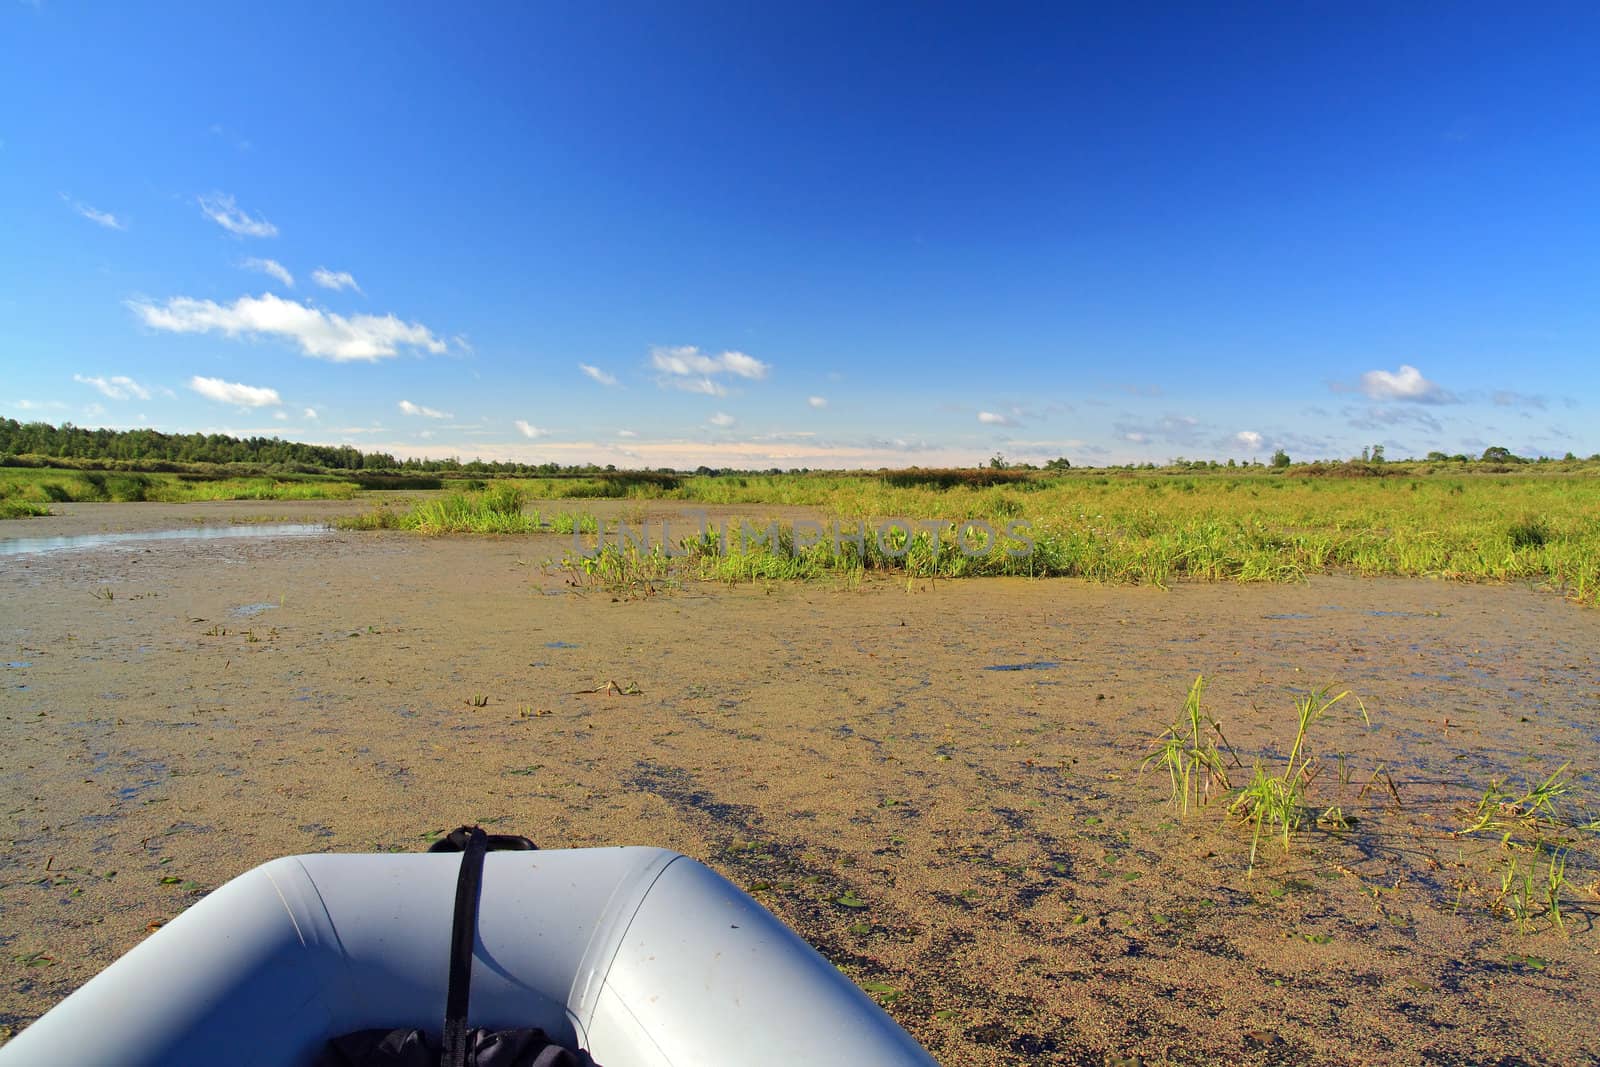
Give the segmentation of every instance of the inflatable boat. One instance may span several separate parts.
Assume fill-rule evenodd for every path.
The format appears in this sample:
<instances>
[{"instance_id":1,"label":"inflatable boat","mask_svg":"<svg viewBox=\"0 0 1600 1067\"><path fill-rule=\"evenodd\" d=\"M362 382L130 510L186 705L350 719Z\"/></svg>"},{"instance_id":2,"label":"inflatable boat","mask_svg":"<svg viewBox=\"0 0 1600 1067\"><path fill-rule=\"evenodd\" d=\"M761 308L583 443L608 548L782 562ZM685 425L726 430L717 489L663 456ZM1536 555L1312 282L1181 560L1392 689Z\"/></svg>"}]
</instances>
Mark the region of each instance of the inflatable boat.
<instances>
[{"instance_id":1,"label":"inflatable boat","mask_svg":"<svg viewBox=\"0 0 1600 1067\"><path fill-rule=\"evenodd\" d=\"M277 859L237 877L195 904L0 1048L0 1067L50 1064L187 1067L226 1063L252 1067L297 1067L317 1063L330 1039L369 1028L436 1026L455 990L451 946L471 990L471 1025L488 1028L538 1027L564 1046L585 1050L597 1067L718 1067L838 1063L892 1067L934 1064L925 1051L845 976L750 897L705 866L677 853L644 846L597 849L482 852L475 921L459 922L463 858L453 854L314 854Z\"/></svg>"}]
</instances>

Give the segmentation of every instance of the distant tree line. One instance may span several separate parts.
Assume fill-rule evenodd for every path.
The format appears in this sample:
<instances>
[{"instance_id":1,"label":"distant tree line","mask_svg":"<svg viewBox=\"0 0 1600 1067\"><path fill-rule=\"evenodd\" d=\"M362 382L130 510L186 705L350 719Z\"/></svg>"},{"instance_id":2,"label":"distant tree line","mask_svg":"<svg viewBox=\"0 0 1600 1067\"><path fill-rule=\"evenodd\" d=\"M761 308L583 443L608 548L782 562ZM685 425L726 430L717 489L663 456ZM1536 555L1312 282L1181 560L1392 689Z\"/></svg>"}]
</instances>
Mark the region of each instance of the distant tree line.
<instances>
[{"instance_id":1,"label":"distant tree line","mask_svg":"<svg viewBox=\"0 0 1600 1067\"><path fill-rule=\"evenodd\" d=\"M365 452L348 445L335 446L298 443L271 437L238 438L223 434L168 434L149 429L118 430L81 428L66 422L59 426L41 422L24 423L0 417L0 458L0 462L17 463L17 457L40 457L76 465L94 460L158 470L161 465L242 465L308 473L339 473L369 471L460 472L478 474L562 475L602 473L614 467L467 461L456 458L400 460L386 452Z\"/></svg>"}]
</instances>

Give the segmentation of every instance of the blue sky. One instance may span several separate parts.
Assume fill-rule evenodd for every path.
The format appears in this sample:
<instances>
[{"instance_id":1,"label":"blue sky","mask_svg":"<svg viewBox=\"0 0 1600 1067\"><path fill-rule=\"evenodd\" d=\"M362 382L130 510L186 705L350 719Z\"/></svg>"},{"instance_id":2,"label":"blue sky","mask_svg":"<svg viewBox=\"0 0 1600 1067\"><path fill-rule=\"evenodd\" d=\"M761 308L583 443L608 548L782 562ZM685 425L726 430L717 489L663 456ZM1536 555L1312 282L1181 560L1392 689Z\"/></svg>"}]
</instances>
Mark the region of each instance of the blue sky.
<instances>
[{"instance_id":1,"label":"blue sky","mask_svg":"<svg viewBox=\"0 0 1600 1067\"><path fill-rule=\"evenodd\" d=\"M1600 17L1581 6L1540 5L1536 17L1469 3L1409 14L1335 5L1105 6L775 5L144 5L11 2L0 10L0 414L23 419L281 436L399 453L644 466L923 466L1064 455L1081 464L1191 457L1344 456L1381 442L1392 456L1505 445L1523 454L1595 453L1600 392L1600 77L1592 58Z\"/></svg>"}]
</instances>

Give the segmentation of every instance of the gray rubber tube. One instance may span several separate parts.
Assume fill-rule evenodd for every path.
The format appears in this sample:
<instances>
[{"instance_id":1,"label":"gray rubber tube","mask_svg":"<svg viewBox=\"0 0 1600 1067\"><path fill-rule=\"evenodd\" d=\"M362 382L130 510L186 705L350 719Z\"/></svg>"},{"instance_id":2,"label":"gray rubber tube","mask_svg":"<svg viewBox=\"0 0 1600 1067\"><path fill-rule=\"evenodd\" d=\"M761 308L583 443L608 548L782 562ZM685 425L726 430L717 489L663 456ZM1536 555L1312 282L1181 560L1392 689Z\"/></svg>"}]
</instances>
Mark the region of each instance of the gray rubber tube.
<instances>
[{"instance_id":1,"label":"gray rubber tube","mask_svg":"<svg viewBox=\"0 0 1600 1067\"><path fill-rule=\"evenodd\" d=\"M537 1026L590 1051L599 1067L727 1067L750 1064L929 1065L933 1059L848 979L745 893L696 861L658 848L628 848L492 853L486 860L472 979L471 1023L492 1028ZM259 1067L295 1067L308 1062L331 1036L369 1027L417 1027L437 1032L442 1015L458 854L354 855L322 854L278 859L240 876L204 898L0 1048L0 1067L69 1063L86 1067L199 1067L222 1063Z\"/></svg>"}]
</instances>

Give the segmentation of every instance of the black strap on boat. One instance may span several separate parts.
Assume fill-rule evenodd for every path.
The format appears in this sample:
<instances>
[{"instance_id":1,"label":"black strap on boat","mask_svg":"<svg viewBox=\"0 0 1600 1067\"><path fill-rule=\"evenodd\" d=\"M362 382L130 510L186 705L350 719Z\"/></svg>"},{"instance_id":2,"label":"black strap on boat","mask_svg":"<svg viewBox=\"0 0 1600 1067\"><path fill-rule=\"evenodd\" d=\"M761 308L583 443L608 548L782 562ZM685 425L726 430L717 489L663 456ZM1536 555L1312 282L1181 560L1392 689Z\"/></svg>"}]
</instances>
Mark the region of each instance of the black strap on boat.
<instances>
[{"instance_id":1,"label":"black strap on boat","mask_svg":"<svg viewBox=\"0 0 1600 1067\"><path fill-rule=\"evenodd\" d=\"M488 836L478 827L464 827L450 835L462 834L465 838L455 896L446 1008L442 1034L442 1067L466 1067L468 1051L468 1014L471 972L484 858L488 849Z\"/></svg>"},{"instance_id":2,"label":"black strap on boat","mask_svg":"<svg viewBox=\"0 0 1600 1067\"><path fill-rule=\"evenodd\" d=\"M442 1067L467 1067L469 1042L468 1020L472 963L484 861L487 851L535 851L537 847L529 838L513 835L488 835L478 826L462 826L430 845L429 852L462 852L462 859L458 877L454 907L446 1007L442 1036Z\"/></svg>"}]
</instances>

